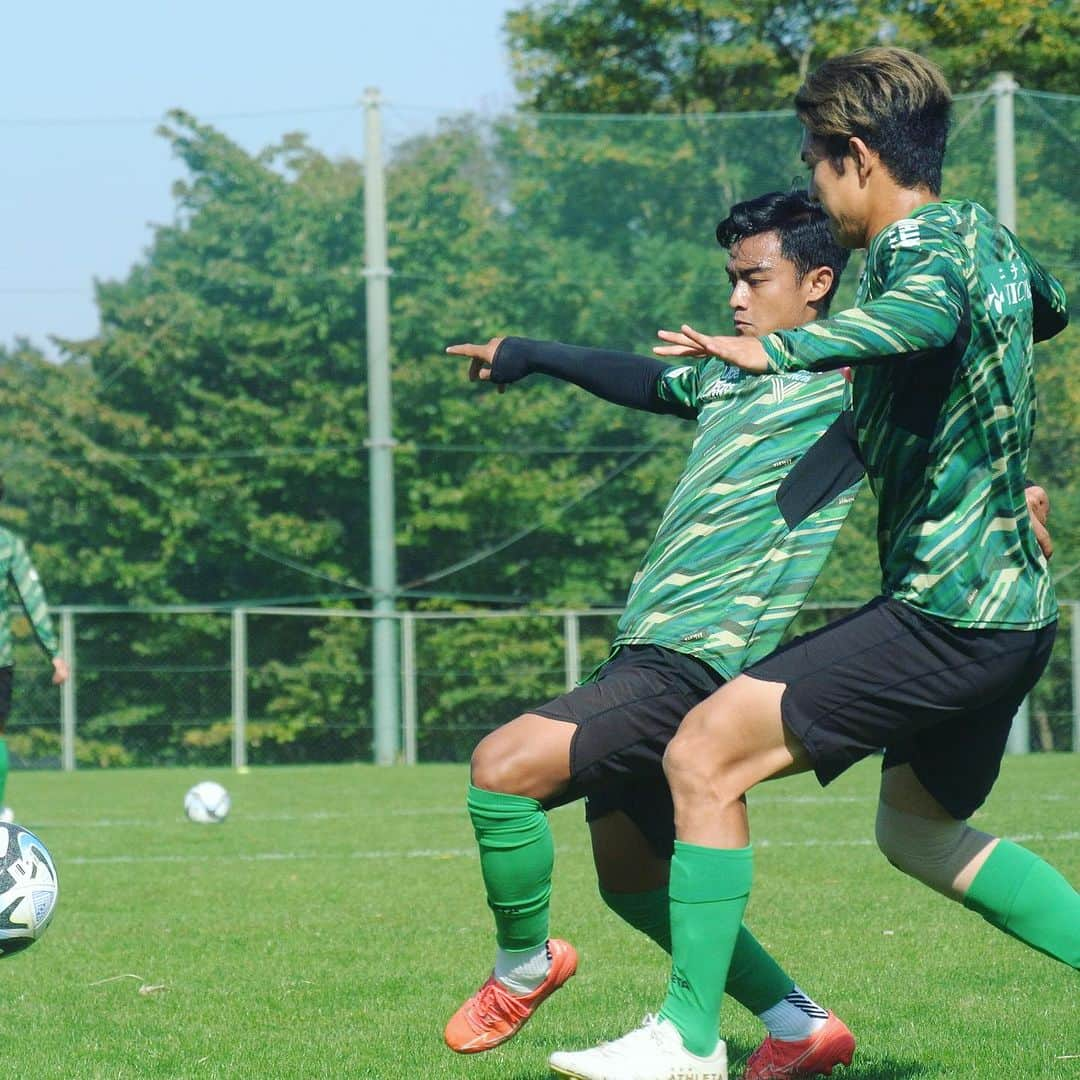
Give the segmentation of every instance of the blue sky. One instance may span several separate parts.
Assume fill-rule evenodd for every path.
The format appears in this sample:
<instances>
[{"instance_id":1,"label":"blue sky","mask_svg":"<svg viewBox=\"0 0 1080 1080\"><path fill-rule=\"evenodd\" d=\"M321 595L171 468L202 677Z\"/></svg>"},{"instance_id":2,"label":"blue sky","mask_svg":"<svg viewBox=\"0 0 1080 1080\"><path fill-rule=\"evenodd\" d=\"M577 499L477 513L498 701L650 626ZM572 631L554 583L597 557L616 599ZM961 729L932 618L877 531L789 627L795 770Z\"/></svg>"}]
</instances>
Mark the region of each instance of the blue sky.
<instances>
[{"instance_id":1,"label":"blue sky","mask_svg":"<svg viewBox=\"0 0 1080 1080\"><path fill-rule=\"evenodd\" d=\"M155 129L168 109L181 106L254 151L288 131L307 130L314 145L330 153L362 156L362 120L356 105L367 86L379 86L387 103L384 124L388 138L433 125L439 114L459 110L491 112L512 107L514 95L500 27L506 11L518 5L508 0L466 0L465 4L424 0L308 0L303 4L278 0L99 0L94 5L63 0L52 4L10 4L4 18L5 55L0 70L0 125L5 161L0 176L0 343L9 346L22 335L55 356L47 335L81 338L97 332L92 280L122 278L151 241L150 224L172 220L171 184L183 173Z\"/></svg>"}]
</instances>

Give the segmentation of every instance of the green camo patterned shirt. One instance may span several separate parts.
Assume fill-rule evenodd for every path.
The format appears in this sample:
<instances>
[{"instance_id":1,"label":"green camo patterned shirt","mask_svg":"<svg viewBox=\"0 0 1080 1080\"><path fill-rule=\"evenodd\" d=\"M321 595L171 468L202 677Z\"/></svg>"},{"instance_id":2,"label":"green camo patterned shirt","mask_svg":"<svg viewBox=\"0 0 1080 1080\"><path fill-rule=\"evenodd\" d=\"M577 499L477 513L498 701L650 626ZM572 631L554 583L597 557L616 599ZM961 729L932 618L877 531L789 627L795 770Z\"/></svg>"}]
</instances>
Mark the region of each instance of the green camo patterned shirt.
<instances>
[{"instance_id":1,"label":"green camo patterned shirt","mask_svg":"<svg viewBox=\"0 0 1080 1080\"><path fill-rule=\"evenodd\" d=\"M24 543L17 535L0 526L0 571L5 582L12 584L40 645L51 659L59 654L59 644L50 619L44 593L38 575L31 562ZM0 588L0 668L14 664L10 613L7 590Z\"/></svg>"},{"instance_id":2,"label":"green camo patterned shirt","mask_svg":"<svg viewBox=\"0 0 1080 1080\"><path fill-rule=\"evenodd\" d=\"M799 329L762 338L771 369L776 372L854 366L852 396L857 439L879 504L878 539L884 593L958 627L1032 629L1052 623L1057 612L1052 584L1028 518L1024 492L1026 467L1036 414L1032 343L1059 332L1068 323L1064 290L983 207L968 201L948 201L921 206L911 218L894 222L871 241L856 308Z\"/></svg>"},{"instance_id":3,"label":"green camo patterned shirt","mask_svg":"<svg viewBox=\"0 0 1080 1080\"><path fill-rule=\"evenodd\" d=\"M655 537L632 584L613 644L655 644L697 657L729 679L774 650L810 590L856 495L857 481L790 529L777 504L777 490L793 466L836 420L844 404L846 383L839 374L754 377L712 359L696 365L673 367L657 383L659 397L697 411L698 430L687 464L666 508Z\"/></svg>"}]
</instances>

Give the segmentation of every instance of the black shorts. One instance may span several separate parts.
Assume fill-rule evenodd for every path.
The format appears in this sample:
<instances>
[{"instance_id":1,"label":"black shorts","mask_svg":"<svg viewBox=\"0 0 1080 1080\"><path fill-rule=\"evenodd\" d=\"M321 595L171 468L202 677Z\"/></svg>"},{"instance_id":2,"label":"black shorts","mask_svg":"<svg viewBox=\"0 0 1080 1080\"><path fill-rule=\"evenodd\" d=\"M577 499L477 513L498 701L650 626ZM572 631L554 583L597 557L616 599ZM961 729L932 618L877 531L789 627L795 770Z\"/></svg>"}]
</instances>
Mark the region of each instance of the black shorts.
<instances>
[{"instance_id":1,"label":"black shorts","mask_svg":"<svg viewBox=\"0 0 1080 1080\"><path fill-rule=\"evenodd\" d=\"M638 826L660 858L671 858L674 839L674 814L670 792L662 767L663 754L686 713L725 683L722 676L703 662L657 645L622 646L613 658L601 668L595 681L577 687L530 712L578 725L570 746L570 784L564 792L544 805L548 808L587 798L586 817L590 822L620 809Z\"/></svg>"},{"instance_id":2,"label":"black shorts","mask_svg":"<svg viewBox=\"0 0 1080 1080\"><path fill-rule=\"evenodd\" d=\"M1057 624L1030 631L956 628L893 599L879 598L848 616L795 640L745 671L751 678L786 684L782 700L782 721L807 749L819 781L825 785L866 754L885 749L884 769L909 762L921 783L956 819L965 819L984 802L998 776L1013 717L1047 665Z\"/></svg>"},{"instance_id":3,"label":"black shorts","mask_svg":"<svg viewBox=\"0 0 1080 1080\"><path fill-rule=\"evenodd\" d=\"M11 710L12 692L14 669L13 665L0 667L0 731L3 731L5 725Z\"/></svg>"}]
</instances>

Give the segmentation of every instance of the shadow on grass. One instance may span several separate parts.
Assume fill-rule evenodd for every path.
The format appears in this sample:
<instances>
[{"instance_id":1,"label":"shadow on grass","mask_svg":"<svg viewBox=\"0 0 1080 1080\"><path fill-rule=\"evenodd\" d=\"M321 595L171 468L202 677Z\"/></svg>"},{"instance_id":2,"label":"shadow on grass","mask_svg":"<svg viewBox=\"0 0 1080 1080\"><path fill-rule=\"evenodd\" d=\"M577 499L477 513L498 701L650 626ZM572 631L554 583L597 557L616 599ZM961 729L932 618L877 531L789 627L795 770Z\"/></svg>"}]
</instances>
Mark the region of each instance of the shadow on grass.
<instances>
[{"instance_id":1,"label":"shadow on grass","mask_svg":"<svg viewBox=\"0 0 1080 1080\"><path fill-rule=\"evenodd\" d=\"M927 1063L914 1060L901 1060L885 1055L871 1059L857 1050L851 1066L834 1069L833 1080L913 1080L920 1077L927 1080L938 1075ZM747 1060L757 1046L728 1040L729 1069L732 1080L740 1080Z\"/></svg>"},{"instance_id":2,"label":"shadow on grass","mask_svg":"<svg viewBox=\"0 0 1080 1080\"><path fill-rule=\"evenodd\" d=\"M936 1075L926 1063L920 1063L912 1060L904 1061L887 1056L871 1061L861 1061L858 1052L851 1066L834 1071L833 1080L912 1080L919 1077L928 1080ZM740 1080L746 1061L755 1047L729 1042L728 1050L731 1080ZM519 1069L506 1074L503 1080L549 1080L554 1076L546 1066Z\"/></svg>"}]
</instances>

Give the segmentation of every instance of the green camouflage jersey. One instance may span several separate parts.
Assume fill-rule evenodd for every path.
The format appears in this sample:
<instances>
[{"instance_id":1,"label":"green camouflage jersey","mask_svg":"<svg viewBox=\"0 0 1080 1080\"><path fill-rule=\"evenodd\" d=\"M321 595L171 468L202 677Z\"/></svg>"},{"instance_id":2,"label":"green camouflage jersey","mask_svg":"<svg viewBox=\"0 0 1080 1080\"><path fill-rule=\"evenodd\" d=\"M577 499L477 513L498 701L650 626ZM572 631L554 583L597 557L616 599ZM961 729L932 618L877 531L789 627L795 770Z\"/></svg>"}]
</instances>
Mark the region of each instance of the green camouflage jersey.
<instances>
[{"instance_id":1,"label":"green camouflage jersey","mask_svg":"<svg viewBox=\"0 0 1080 1080\"><path fill-rule=\"evenodd\" d=\"M1049 624L1056 618L1056 604L1047 568L1030 524L1025 499L1025 472L1035 419L1032 342L1057 334L1068 322L1064 290L986 210L972 202L948 201L926 205L880 232L870 244L855 309L793 331L780 332L762 339L773 372L854 366L852 395L856 435L879 506L878 539L884 593L958 627L1032 629Z\"/></svg>"},{"instance_id":2,"label":"green camouflage jersey","mask_svg":"<svg viewBox=\"0 0 1080 1080\"><path fill-rule=\"evenodd\" d=\"M853 502L862 470L851 451L850 435L832 440L845 399L845 381L839 374L754 377L712 359L692 366L674 367L660 375L656 391L661 400L697 413L698 431L684 470L666 508L655 537L632 584L613 644L654 644L697 657L729 679L774 650L807 595Z\"/></svg>"},{"instance_id":3,"label":"green camouflage jersey","mask_svg":"<svg viewBox=\"0 0 1080 1080\"><path fill-rule=\"evenodd\" d=\"M0 527L0 567L5 583L11 584L29 620L40 646L51 659L59 654L59 644L49 615L45 597L38 575L31 562L23 541L11 531ZM7 588L0 590L0 667L11 666L14 660Z\"/></svg>"}]
</instances>

